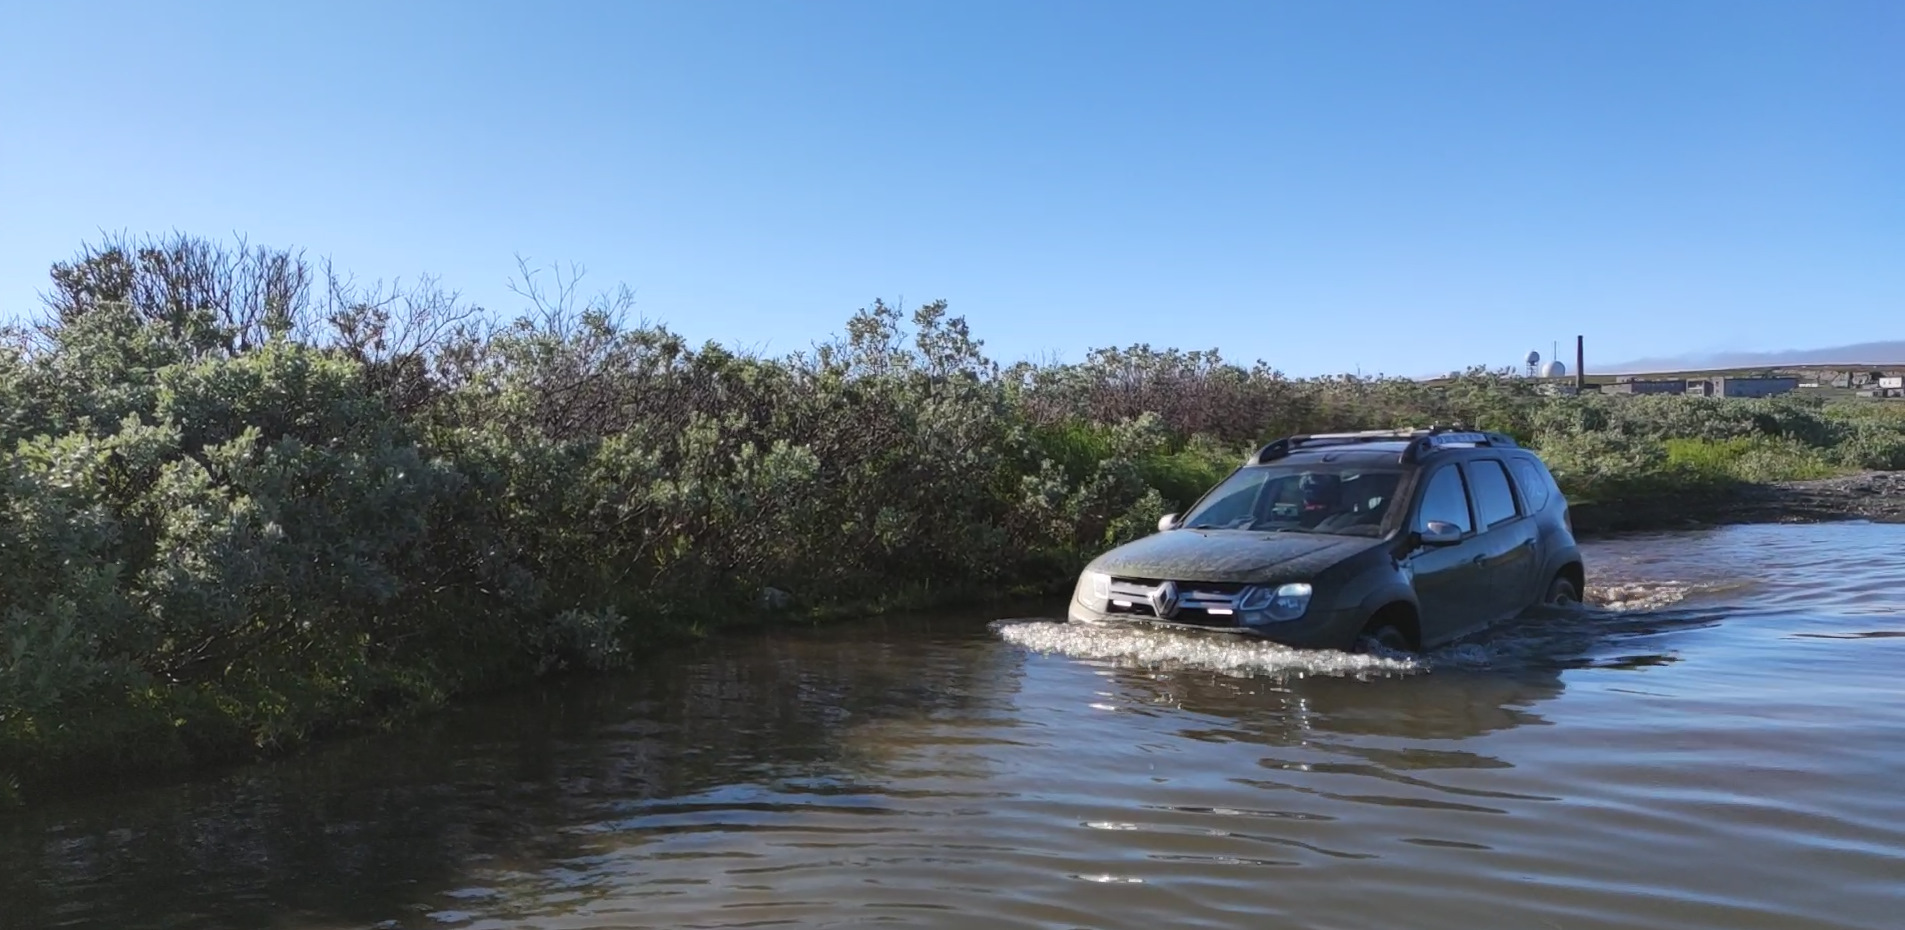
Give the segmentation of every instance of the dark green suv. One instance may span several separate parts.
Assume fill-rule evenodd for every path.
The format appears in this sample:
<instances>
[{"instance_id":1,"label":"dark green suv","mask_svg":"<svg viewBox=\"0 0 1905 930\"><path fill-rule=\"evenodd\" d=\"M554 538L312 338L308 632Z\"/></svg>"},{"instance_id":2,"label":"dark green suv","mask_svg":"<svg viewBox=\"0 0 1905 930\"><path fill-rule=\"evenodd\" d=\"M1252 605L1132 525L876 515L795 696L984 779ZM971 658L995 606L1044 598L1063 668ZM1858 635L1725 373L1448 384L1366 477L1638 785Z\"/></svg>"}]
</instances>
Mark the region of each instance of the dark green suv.
<instances>
[{"instance_id":1,"label":"dark green suv","mask_svg":"<svg viewBox=\"0 0 1905 930\"><path fill-rule=\"evenodd\" d=\"M1373 642L1392 649L1420 650L1435 647L1516 615L1532 605L1578 602L1585 576L1564 497L1542 460L1500 433L1441 428L1426 429L1291 436L1267 444L1184 513L1160 520L1159 532L1099 555L1081 575L1068 611L1073 623L1134 622L1256 635L1298 647L1356 650Z\"/></svg>"}]
</instances>

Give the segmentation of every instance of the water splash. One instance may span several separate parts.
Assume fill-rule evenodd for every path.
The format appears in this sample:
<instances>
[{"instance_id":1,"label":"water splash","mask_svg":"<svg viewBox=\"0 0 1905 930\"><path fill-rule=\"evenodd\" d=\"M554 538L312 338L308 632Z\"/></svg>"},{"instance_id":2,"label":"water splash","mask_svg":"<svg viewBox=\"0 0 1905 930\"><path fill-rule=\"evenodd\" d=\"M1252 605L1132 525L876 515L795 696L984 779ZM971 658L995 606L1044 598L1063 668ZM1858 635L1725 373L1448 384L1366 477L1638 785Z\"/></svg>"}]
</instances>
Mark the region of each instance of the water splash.
<instances>
[{"instance_id":1,"label":"water splash","mask_svg":"<svg viewBox=\"0 0 1905 930\"><path fill-rule=\"evenodd\" d=\"M1276 643L1221 633L1206 633L1122 624L1093 625L1028 618L996 621L992 628L1006 641L1038 653L1109 662L1117 667L1206 671L1235 677L1308 676L1369 677L1427 672L1439 669L1488 670L1579 664L1590 651L1623 639L1713 623L1725 612L1687 607L1688 602L1708 601L1740 584L1651 579L1590 585L1582 603L1564 607L1537 607L1478 636L1418 654L1389 650L1368 642L1361 653L1299 649Z\"/></svg>"},{"instance_id":2,"label":"water splash","mask_svg":"<svg viewBox=\"0 0 1905 930\"><path fill-rule=\"evenodd\" d=\"M1628 666L1676 661L1670 648L1657 637L1710 627L1738 612L1721 597L1742 587L1742 582L1689 582L1665 580L1661 581L1632 581L1590 586L1583 602L1564 607L1538 606L1525 610L1521 616L1493 627L1471 639L1439 647L1423 656L1422 663L1429 668L1480 670L1510 670L1520 668L1570 668L1612 663Z\"/></svg>"},{"instance_id":3,"label":"water splash","mask_svg":"<svg viewBox=\"0 0 1905 930\"><path fill-rule=\"evenodd\" d=\"M1156 669L1190 668L1241 677L1270 674L1352 676L1411 673L1423 667L1417 660L1404 654L1374 652L1362 655L1331 650L1306 650L1230 634L1185 632L1135 626L1078 624L1029 619L996 621L994 628L1004 640L1035 652L1110 662L1121 667Z\"/></svg>"},{"instance_id":4,"label":"water splash","mask_svg":"<svg viewBox=\"0 0 1905 930\"><path fill-rule=\"evenodd\" d=\"M1696 595L1704 595L1717 592L1720 586L1712 584L1700 584L1669 580L1658 581L1630 582L1590 586L1584 596L1584 603L1588 606L1616 612L1655 611L1678 604Z\"/></svg>"}]
</instances>

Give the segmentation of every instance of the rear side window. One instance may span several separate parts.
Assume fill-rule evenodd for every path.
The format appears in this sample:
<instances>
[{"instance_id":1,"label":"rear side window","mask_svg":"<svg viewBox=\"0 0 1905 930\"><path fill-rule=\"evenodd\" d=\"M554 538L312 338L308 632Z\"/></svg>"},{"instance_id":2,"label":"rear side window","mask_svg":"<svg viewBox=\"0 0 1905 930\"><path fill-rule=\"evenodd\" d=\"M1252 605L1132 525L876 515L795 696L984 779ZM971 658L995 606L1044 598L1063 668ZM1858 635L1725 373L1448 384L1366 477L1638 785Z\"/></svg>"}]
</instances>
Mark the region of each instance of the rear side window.
<instances>
[{"instance_id":1,"label":"rear side window","mask_svg":"<svg viewBox=\"0 0 1905 930\"><path fill-rule=\"evenodd\" d=\"M1519 513L1506 470L1501 462L1493 460L1477 460L1468 463L1467 467L1472 485L1471 490L1478 519L1483 527L1491 527L1515 518Z\"/></svg>"},{"instance_id":2,"label":"rear side window","mask_svg":"<svg viewBox=\"0 0 1905 930\"><path fill-rule=\"evenodd\" d=\"M1423 493L1415 528L1422 531L1430 521L1440 521L1456 525L1465 534L1473 530L1464 483L1459 469L1452 465L1438 470L1431 475Z\"/></svg>"},{"instance_id":3,"label":"rear side window","mask_svg":"<svg viewBox=\"0 0 1905 930\"><path fill-rule=\"evenodd\" d=\"M1531 511L1540 511L1546 508L1551 498L1549 479L1537 467L1533 461L1525 458L1516 458L1511 461L1511 467L1516 483L1520 489Z\"/></svg>"}]
</instances>

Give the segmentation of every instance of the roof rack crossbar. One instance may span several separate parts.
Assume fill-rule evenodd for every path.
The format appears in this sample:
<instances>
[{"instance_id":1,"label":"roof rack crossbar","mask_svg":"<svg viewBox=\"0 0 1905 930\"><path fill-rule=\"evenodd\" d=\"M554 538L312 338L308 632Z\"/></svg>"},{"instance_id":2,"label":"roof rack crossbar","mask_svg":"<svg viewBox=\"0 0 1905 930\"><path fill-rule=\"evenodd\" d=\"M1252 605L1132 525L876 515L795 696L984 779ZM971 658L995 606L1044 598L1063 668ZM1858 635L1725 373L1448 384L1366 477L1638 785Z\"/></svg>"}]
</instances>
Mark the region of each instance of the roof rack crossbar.
<instances>
[{"instance_id":1,"label":"roof rack crossbar","mask_svg":"<svg viewBox=\"0 0 1905 930\"><path fill-rule=\"evenodd\" d=\"M1410 440L1402 455L1403 461L1412 461L1429 451L1444 446L1479 446L1513 448L1519 445L1510 437L1500 432L1473 430L1458 426L1433 425L1425 428L1417 427L1385 430L1300 434L1283 437L1268 443L1247 459L1247 464L1266 464L1304 448L1323 446L1350 445L1366 442Z\"/></svg>"}]
</instances>

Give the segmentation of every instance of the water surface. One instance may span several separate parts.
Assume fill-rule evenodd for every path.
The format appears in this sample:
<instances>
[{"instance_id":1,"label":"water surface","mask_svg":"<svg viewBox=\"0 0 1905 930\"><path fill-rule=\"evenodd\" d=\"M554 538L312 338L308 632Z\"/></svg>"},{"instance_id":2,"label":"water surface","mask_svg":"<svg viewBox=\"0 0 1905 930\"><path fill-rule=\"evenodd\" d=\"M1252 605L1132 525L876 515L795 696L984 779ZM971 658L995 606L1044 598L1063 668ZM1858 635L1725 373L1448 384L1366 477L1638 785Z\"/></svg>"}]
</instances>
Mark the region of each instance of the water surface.
<instances>
[{"instance_id":1,"label":"water surface","mask_svg":"<svg viewBox=\"0 0 1905 930\"><path fill-rule=\"evenodd\" d=\"M612 679L575 682L471 705L398 735L340 743L305 756L151 789L60 801L0 816L0 926L129 928L1087 927L1416 928L1900 928L1905 917L1905 526L1752 526L1591 544L1589 609L1535 617L1424 657L1352 657L1177 633L1098 630L970 616L915 618L719 641Z\"/></svg>"}]
</instances>

